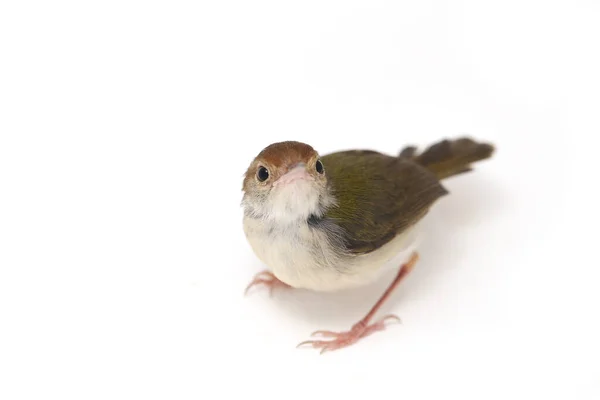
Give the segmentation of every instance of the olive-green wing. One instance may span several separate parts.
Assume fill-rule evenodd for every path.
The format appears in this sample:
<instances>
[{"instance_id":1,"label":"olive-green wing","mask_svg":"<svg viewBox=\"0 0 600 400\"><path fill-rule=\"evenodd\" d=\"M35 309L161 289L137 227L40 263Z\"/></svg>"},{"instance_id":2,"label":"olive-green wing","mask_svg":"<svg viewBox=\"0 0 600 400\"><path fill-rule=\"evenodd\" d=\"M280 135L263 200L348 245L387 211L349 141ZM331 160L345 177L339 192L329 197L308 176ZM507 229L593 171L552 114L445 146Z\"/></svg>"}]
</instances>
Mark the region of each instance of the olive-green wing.
<instances>
[{"instance_id":1,"label":"olive-green wing","mask_svg":"<svg viewBox=\"0 0 600 400\"><path fill-rule=\"evenodd\" d=\"M433 203L442 196L448 193L433 173L408 158L394 157L368 150L352 150L329 154L321 157L332 191L337 200L337 205L326 212L325 218L331 219L345 231L346 245L351 253L365 253L375 250L415 223L426 214Z\"/></svg>"}]
</instances>

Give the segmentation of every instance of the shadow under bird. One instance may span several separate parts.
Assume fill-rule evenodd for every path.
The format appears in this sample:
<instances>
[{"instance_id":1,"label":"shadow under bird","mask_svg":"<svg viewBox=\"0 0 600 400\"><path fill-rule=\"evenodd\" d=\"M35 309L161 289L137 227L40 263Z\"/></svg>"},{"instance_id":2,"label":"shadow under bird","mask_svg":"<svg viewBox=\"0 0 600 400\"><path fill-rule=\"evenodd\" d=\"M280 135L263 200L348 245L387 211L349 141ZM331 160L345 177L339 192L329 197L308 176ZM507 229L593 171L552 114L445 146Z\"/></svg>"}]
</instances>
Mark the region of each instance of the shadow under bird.
<instances>
[{"instance_id":1,"label":"shadow under bird","mask_svg":"<svg viewBox=\"0 0 600 400\"><path fill-rule=\"evenodd\" d=\"M243 227L247 240L256 255L268 268L257 274L246 289L258 284L265 284L271 291L274 287L299 288L317 291L337 291L371 283L391 268L399 268L396 277L369 312L346 332L318 331L312 334L330 340L309 340L301 343L326 351L346 347L375 332L384 329L386 320L399 319L393 314L374 321L375 313L416 263L419 254L414 250L417 227L434 203L449 192L440 184L442 179L471 171L471 163L490 158L495 148L490 144L477 142L469 138L460 138L452 140L444 140L427 148L420 154L414 146L405 147L396 157L371 150L347 150L320 156L309 144L293 141L274 143L263 149L250 164L244 177L242 206L244 210Z\"/></svg>"}]
</instances>

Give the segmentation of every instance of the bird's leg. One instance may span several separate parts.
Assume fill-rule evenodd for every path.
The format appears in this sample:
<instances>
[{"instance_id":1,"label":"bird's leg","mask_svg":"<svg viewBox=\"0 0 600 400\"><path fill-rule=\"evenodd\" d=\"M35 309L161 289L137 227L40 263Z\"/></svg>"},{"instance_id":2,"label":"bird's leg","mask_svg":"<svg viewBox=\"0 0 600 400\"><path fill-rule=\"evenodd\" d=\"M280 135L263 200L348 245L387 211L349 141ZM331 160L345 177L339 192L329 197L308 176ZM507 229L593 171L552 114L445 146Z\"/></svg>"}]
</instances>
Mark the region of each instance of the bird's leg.
<instances>
[{"instance_id":1,"label":"bird's leg","mask_svg":"<svg viewBox=\"0 0 600 400\"><path fill-rule=\"evenodd\" d=\"M385 329L385 321L393 319L399 321L398 316L391 314L385 316L376 322L371 323L371 321L378 310L391 294L401 281L413 268L418 259L418 255L415 251L407 262L401 266L400 270L395 278L380 298L363 319L356 323L348 332L316 331L310 336L317 336L333 338L331 341L313 340L308 340L299 344L298 347L306 344L310 344L315 348L321 348L321 353L346 347L371 334Z\"/></svg>"},{"instance_id":2,"label":"bird's leg","mask_svg":"<svg viewBox=\"0 0 600 400\"><path fill-rule=\"evenodd\" d=\"M263 284L269 288L270 295L272 295L272 292L275 287L280 287L289 288L290 286L280 280L271 272L267 270L265 270L255 274L254 278L246 288L244 293L247 294L248 290L252 287L259 284Z\"/></svg>"}]
</instances>

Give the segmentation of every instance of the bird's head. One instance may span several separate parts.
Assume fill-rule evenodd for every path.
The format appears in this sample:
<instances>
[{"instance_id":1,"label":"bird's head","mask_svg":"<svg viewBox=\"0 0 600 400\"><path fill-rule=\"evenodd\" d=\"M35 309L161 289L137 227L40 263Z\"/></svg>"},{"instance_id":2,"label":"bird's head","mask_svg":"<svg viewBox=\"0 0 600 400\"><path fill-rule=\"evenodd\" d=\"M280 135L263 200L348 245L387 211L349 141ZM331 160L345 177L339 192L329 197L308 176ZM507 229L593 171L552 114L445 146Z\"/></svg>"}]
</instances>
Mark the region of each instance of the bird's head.
<instances>
[{"instance_id":1,"label":"bird's head","mask_svg":"<svg viewBox=\"0 0 600 400\"><path fill-rule=\"evenodd\" d=\"M244 194L242 204L245 210L246 215L271 220L282 223L292 223L302 220L306 220L312 216L320 217L326 208L333 203L333 199L329 193L325 167L318 154L310 145L293 141L287 141L272 144L262 150L250 164L246 172L243 183L243 189Z\"/></svg>"}]
</instances>

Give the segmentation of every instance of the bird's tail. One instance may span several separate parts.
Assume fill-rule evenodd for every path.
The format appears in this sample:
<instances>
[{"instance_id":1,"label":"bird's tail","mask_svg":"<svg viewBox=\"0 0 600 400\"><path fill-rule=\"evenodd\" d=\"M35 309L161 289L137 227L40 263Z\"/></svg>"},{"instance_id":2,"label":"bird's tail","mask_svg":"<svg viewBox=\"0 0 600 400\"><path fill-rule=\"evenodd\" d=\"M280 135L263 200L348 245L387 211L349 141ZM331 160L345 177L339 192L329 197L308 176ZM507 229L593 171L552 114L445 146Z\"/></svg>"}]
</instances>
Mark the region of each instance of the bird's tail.
<instances>
[{"instance_id":1,"label":"bird's tail","mask_svg":"<svg viewBox=\"0 0 600 400\"><path fill-rule=\"evenodd\" d=\"M417 153L416 147L412 146L406 147L400 152L399 157L403 158L407 158L425 167L436 175L440 180L472 170L471 164L475 162L490 158L494 150L494 146L490 144L477 142L469 138L460 138L452 140L444 140L428 147L421 154Z\"/></svg>"}]
</instances>

